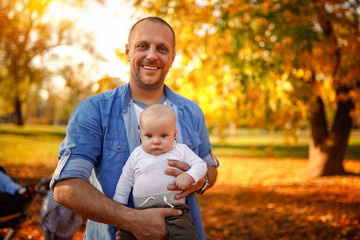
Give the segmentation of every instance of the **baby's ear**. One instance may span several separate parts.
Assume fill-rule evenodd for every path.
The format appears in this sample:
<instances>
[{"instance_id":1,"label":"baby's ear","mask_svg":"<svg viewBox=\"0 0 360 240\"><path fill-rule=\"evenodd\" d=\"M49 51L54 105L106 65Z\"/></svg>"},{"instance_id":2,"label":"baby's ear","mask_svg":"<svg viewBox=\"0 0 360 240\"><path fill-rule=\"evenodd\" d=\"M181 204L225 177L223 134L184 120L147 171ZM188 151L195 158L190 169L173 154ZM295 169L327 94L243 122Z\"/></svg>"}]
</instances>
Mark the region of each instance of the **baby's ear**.
<instances>
[{"instance_id":1,"label":"baby's ear","mask_svg":"<svg viewBox=\"0 0 360 240\"><path fill-rule=\"evenodd\" d=\"M140 137L141 135L140 129L139 128L138 131Z\"/></svg>"},{"instance_id":2,"label":"baby's ear","mask_svg":"<svg viewBox=\"0 0 360 240\"><path fill-rule=\"evenodd\" d=\"M178 131L178 129L176 129L174 135L174 139L177 135Z\"/></svg>"}]
</instances>

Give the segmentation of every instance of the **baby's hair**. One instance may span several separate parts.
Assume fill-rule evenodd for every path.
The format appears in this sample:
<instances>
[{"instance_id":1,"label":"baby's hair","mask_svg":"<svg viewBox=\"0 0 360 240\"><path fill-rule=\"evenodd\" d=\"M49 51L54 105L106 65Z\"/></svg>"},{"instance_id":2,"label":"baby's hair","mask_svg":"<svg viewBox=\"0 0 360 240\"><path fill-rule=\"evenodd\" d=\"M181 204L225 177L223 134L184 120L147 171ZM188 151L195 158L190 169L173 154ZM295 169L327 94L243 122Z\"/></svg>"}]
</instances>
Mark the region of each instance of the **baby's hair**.
<instances>
[{"instance_id":1,"label":"baby's hair","mask_svg":"<svg viewBox=\"0 0 360 240\"><path fill-rule=\"evenodd\" d=\"M176 121L176 117L174 111L169 107L163 104L158 104L152 104L148 106L148 107L144 109L140 116L140 129L142 124L142 119L147 116L150 116L160 118L164 116L171 117L171 120L172 118L174 122Z\"/></svg>"}]
</instances>

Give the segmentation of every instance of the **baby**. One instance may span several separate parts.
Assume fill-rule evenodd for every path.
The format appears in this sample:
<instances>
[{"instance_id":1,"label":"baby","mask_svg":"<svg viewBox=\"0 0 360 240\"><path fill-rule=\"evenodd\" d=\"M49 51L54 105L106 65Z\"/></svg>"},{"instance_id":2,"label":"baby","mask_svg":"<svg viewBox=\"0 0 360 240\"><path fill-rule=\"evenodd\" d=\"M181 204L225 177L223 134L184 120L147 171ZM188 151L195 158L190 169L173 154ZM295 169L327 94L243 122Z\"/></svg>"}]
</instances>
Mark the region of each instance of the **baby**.
<instances>
[{"instance_id":1,"label":"baby","mask_svg":"<svg viewBox=\"0 0 360 240\"><path fill-rule=\"evenodd\" d=\"M140 115L140 128L139 132L141 141L141 146L137 147L131 154L123 168L113 199L126 205L132 188L135 208L166 207L178 208L182 210L183 214L179 216L175 216L166 218L168 239L174 239L170 236L177 236L176 239L197 239L194 225L190 217L189 212L190 208L185 203L185 199L175 199L175 195L181 191L169 191L166 187L175 183L180 189L184 190L192 184L196 184L198 180L204 177L207 171L207 164L199 157L185 144L176 143L175 140L177 134L175 113L167 106L162 104L153 104L146 108ZM179 160L185 162L190 166L189 170L175 177L164 173L168 167L168 159ZM130 233L120 230L117 234L117 239L136 239ZM125 237L126 233L130 235Z\"/></svg>"}]
</instances>

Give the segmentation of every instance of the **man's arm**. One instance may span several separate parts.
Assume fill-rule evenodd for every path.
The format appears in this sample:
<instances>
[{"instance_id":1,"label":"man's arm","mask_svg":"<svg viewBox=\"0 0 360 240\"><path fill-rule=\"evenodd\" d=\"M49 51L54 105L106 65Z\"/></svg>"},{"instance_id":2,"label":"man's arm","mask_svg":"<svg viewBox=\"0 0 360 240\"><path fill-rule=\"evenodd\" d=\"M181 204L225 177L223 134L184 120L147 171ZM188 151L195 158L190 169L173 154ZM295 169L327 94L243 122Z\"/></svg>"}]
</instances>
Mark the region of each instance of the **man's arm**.
<instances>
[{"instance_id":1,"label":"man's arm","mask_svg":"<svg viewBox=\"0 0 360 240\"><path fill-rule=\"evenodd\" d=\"M208 165L207 168L208 166L207 174L209 186L210 189L216 182L218 172L217 171L217 167L213 165Z\"/></svg>"},{"instance_id":2,"label":"man's arm","mask_svg":"<svg viewBox=\"0 0 360 240\"><path fill-rule=\"evenodd\" d=\"M190 166L186 163L181 161L175 160L169 160L168 165L175 168L170 168L166 169L165 173L169 175L175 176L175 177L186 171L190 170ZM203 187L205 182L205 178L198 180L197 184L189 186L189 188L181 193L176 195L176 199L178 199L183 198L192 193L199 190ZM209 187L209 188L213 186L215 184L217 177L217 167L212 165L207 165L207 173L206 175L208 179ZM169 187L168 185L168 190L175 191L182 191L175 185L170 185Z\"/></svg>"},{"instance_id":3,"label":"man's arm","mask_svg":"<svg viewBox=\"0 0 360 240\"><path fill-rule=\"evenodd\" d=\"M175 215L180 215L181 211L169 208L161 208L141 210L137 210L129 208L112 200L100 192L88 182L79 178L71 178L58 181L54 188L54 197L56 202L70 209L84 218L114 226L131 232L139 239L164 239L166 232L165 217Z\"/></svg>"}]
</instances>

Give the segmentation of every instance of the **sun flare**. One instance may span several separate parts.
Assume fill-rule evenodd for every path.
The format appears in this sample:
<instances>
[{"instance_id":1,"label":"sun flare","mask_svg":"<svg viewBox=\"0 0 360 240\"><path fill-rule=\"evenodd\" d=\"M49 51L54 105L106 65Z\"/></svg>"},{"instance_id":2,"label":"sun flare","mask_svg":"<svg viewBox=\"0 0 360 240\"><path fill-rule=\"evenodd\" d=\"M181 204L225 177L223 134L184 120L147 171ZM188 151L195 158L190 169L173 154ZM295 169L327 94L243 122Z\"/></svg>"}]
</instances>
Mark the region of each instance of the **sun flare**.
<instances>
[{"instance_id":1,"label":"sun flare","mask_svg":"<svg viewBox=\"0 0 360 240\"><path fill-rule=\"evenodd\" d=\"M128 77L128 66L122 62L116 55L115 50L120 48L120 51L124 51L128 33L131 26L135 21L133 17L134 8L129 3L123 0L108 0L101 4L95 1L86 2L80 6L70 6L62 0L55 0L51 2L46 20L49 21L59 22L63 19L76 22L76 29L89 33L94 37L94 47L104 59L104 61L99 61L94 64L87 55L78 50L74 50L73 47L61 49L62 54L69 55L77 62L82 62L91 74L90 78L95 81L105 76L119 78L123 81L127 81Z\"/></svg>"}]
</instances>

